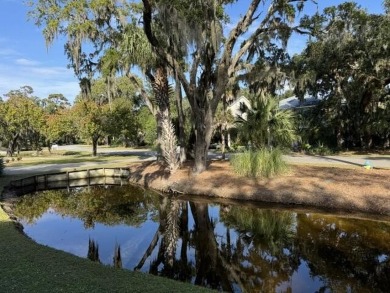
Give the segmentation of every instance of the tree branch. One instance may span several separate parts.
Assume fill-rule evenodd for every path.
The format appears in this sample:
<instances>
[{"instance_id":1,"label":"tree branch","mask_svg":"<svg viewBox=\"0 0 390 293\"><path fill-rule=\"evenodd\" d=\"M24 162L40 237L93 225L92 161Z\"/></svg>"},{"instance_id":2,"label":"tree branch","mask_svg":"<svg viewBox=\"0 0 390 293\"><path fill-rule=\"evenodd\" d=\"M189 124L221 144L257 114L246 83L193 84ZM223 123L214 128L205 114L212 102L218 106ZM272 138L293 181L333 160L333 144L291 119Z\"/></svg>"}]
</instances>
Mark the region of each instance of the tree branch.
<instances>
[{"instance_id":1,"label":"tree branch","mask_svg":"<svg viewBox=\"0 0 390 293\"><path fill-rule=\"evenodd\" d=\"M230 59L234 46L237 40L242 34L246 32L248 28L253 22L257 17L253 19L253 16L261 0L252 0L252 2L249 7L246 14L240 19L235 28L231 31L227 40L225 43L225 48L223 56L223 62L225 62L229 59Z\"/></svg>"}]
</instances>

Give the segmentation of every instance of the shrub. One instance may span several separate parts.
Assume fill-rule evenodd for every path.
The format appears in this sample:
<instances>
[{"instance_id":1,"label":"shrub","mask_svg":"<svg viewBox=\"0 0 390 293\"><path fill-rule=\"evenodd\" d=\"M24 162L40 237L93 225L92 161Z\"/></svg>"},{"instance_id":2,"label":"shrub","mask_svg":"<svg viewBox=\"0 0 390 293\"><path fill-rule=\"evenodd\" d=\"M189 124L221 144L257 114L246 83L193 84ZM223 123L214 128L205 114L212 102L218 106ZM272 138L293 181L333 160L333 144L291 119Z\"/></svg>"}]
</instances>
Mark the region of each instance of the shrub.
<instances>
[{"instance_id":1,"label":"shrub","mask_svg":"<svg viewBox=\"0 0 390 293\"><path fill-rule=\"evenodd\" d=\"M318 143L316 147L309 146L311 147L308 148L303 150L308 154L311 155L318 155L323 156L335 154L333 153L335 152L328 147L321 143Z\"/></svg>"},{"instance_id":2,"label":"shrub","mask_svg":"<svg viewBox=\"0 0 390 293\"><path fill-rule=\"evenodd\" d=\"M0 177L2 175L5 167L3 159L4 158L0 158Z\"/></svg>"},{"instance_id":3,"label":"shrub","mask_svg":"<svg viewBox=\"0 0 390 293\"><path fill-rule=\"evenodd\" d=\"M287 170L287 166L286 162L282 159L282 152L278 149L271 149L263 148L257 151L249 151L242 153L233 155L230 161L232 166L234 170L237 174L249 177L270 177L281 174Z\"/></svg>"}]
</instances>

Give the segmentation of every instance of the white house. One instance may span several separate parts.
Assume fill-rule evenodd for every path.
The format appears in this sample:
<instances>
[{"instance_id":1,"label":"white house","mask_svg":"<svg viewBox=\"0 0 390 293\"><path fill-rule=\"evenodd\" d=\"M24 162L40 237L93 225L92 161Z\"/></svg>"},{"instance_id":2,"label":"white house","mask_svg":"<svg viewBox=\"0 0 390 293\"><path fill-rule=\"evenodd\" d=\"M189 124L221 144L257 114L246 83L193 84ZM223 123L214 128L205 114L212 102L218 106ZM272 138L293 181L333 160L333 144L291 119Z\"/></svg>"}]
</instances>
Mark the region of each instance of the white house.
<instances>
[{"instance_id":1,"label":"white house","mask_svg":"<svg viewBox=\"0 0 390 293\"><path fill-rule=\"evenodd\" d=\"M234 100L228 107L228 108L231 112L231 113L234 118L241 117L245 119L247 115L247 114L242 112L242 109L246 107L247 108L251 109L251 104L249 100L244 96L240 96L240 97Z\"/></svg>"}]
</instances>

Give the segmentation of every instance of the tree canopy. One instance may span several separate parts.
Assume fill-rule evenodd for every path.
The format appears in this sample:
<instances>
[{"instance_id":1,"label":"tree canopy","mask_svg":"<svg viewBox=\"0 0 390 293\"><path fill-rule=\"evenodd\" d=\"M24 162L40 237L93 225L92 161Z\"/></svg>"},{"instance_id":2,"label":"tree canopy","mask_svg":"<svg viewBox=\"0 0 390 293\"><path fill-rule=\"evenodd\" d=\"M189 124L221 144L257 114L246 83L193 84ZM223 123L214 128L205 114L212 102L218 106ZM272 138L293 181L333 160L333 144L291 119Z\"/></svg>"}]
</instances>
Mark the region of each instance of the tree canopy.
<instances>
[{"instance_id":1,"label":"tree canopy","mask_svg":"<svg viewBox=\"0 0 390 293\"><path fill-rule=\"evenodd\" d=\"M318 97L322 102L317 111L315 120L320 122L316 124L320 130L325 133L331 131L328 135L333 138L333 145L340 147L371 147L375 143L380 146L388 142L389 138L390 72L390 46L388 46L390 39L390 19L388 15L379 15L369 14L354 3L348 2L335 7L327 7L322 15L313 16L310 21L317 24L318 29L302 54L295 56L294 63L296 70L297 81L296 93L302 98L307 94Z\"/></svg>"}]
</instances>

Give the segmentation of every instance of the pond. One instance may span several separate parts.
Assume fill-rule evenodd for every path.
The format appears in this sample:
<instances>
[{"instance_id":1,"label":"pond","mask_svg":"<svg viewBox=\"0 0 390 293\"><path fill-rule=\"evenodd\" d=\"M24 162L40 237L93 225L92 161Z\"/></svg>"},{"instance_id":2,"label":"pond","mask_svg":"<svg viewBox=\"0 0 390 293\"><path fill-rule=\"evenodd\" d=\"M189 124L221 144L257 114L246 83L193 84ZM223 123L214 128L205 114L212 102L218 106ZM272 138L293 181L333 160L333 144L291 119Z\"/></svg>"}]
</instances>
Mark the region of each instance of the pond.
<instances>
[{"instance_id":1,"label":"pond","mask_svg":"<svg viewBox=\"0 0 390 293\"><path fill-rule=\"evenodd\" d=\"M108 265L145 272L224 291L237 292L387 292L390 287L390 222L378 219L363 219L303 211L297 211L252 204L229 202L213 203L209 201L187 197L167 197L129 185L120 187L112 186L100 186L62 190L46 191L23 197L13 209L24 228L24 232L36 242Z\"/></svg>"}]
</instances>

